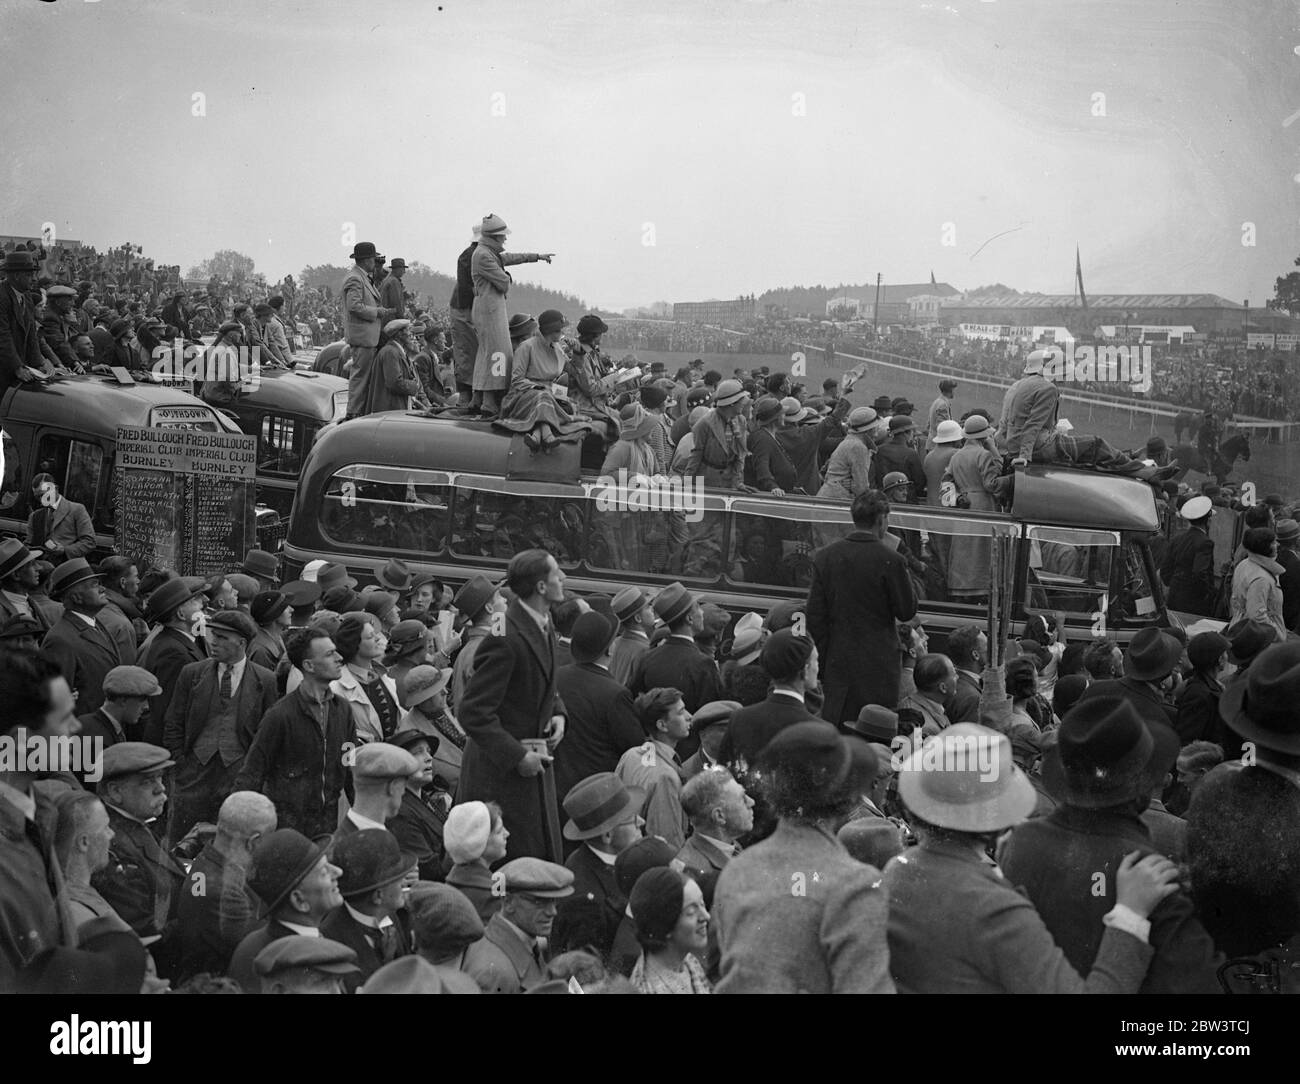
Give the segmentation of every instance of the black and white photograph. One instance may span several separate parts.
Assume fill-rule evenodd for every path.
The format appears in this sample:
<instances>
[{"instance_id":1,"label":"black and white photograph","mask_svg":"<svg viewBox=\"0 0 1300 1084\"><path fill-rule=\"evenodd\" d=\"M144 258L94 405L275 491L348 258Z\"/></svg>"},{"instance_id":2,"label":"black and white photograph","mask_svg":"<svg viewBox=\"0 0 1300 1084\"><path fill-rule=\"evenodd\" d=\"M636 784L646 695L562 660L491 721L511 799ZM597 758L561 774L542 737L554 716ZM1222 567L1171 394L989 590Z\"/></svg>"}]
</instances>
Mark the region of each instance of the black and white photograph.
<instances>
[{"instance_id":1,"label":"black and white photograph","mask_svg":"<svg viewBox=\"0 0 1300 1084\"><path fill-rule=\"evenodd\" d=\"M162 1007L194 994L1090 994L1079 1065L1242 1060L1286 1039L1259 996L1300 993L1300 7L1277 0L374 0L8 0L0 20L0 992L28 996L34 1056L111 1055L143 1065L183 1030ZM990 1035L1009 1021L995 1001L946 1003ZM206 1002L233 1023L277 1026L243 1002ZM740 1052L753 1020L725 1012Z\"/></svg>"}]
</instances>

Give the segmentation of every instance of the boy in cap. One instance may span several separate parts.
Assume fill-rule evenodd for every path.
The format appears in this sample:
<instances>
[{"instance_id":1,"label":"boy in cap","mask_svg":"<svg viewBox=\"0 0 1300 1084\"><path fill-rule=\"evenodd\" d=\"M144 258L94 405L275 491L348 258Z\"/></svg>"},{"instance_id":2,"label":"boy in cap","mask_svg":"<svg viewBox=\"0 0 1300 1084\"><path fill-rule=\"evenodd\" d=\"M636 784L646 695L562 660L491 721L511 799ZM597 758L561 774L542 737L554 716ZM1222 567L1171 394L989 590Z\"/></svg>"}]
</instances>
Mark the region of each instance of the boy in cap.
<instances>
[{"instance_id":1,"label":"boy in cap","mask_svg":"<svg viewBox=\"0 0 1300 1084\"><path fill-rule=\"evenodd\" d=\"M387 821L398 812L408 779L420 769L414 757L404 748L383 742L370 742L357 749L352 758L351 771L355 796L351 808L344 817L334 836L336 842L346 836L366 829L385 828Z\"/></svg>"},{"instance_id":2,"label":"boy in cap","mask_svg":"<svg viewBox=\"0 0 1300 1084\"><path fill-rule=\"evenodd\" d=\"M646 735L650 740L625 752L619 760L616 772L625 785L643 795L641 810L648 834L659 836L675 848L680 848L685 841L687 825L681 806L681 768L677 747L690 735L691 715L686 709L679 689L669 687L654 689L637 697L636 708Z\"/></svg>"},{"instance_id":3,"label":"boy in cap","mask_svg":"<svg viewBox=\"0 0 1300 1084\"><path fill-rule=\"evenodd\" d=\"M563 866L537 858L525 857L512 860L499 869L505 892L501 910L491 916L481 940L470 946L465 955L463 969L474 978L484 993L523 993L544 981L545 954L540 941L550 936L560 900L573 894L574 873Z\"/></svg>"},{"instance_id":4,"label":"boy in cap","mask_svg":"<svg viewBox=\"0 0 1300 1084\"><path fill-rule=\"evenodd\" d=\"M264 994L344 994L346 980L354 978L359 970L356 963L357 955L351 948L323 937L287 937L269 943L254 959L254 968L260 979L260 992Z\"/></svg>"},{"instance_id":5,"label":"boy in cap","mask_svg":"<svg viewBox=\"0 0 1300 1084\"><path fill-rule=\"evenodd\" d=\"M404 913L398 918L405 896L404 882L416 863L414 857L402 852L395 838L383 828L368 828L335 838L330 858L341 870L338 887L344 905L328 915L321 923L321 935L338 941L356 951L359 972L345 982L350 994L380 967L413 951Z\"/></svg>"},{"instance_id":6,"label":"boy in cap","mask_svg":"<svg viewBox=\"0 0 1300 1084\"><path fill-rule=\"evenodd\" d=\"M82 736L100 740L105 748L118 742L139 739L138 723L151 698L162 690L153 674L139 666L118 666L109 671L104 679L103 688L104 698L99 708L78 717Z\"/></svg>"},{"instance_id":7,"label":"boy in cap","mask_svg":"<svg viewBox=\"0 0 1300 1084\"><path fill-rule=\"evenodd\" d=\"M213 823L223 800L235 789L234 782L263 719L278 699L274 673L248 659L249 646L258 629L250 617L239 611L226 611L213 615L206 624L211 658L184 666L177 677L163 728L163 743L176 762L167 838L175 845L199 822Z\"/></svg>"},{"instance_id":8,"label":"boy in cap","mask_svg":"<svg viewBox=\"0 0 1300 1084\"><path fill-rule=\"evenodd\" d=\"M649 649L649 636L655 625L655 614L649 594L644 588L630 586L619 591L614 597L611 604L612 612L619 622L619 632L612 648L608 669L611 677L624 685L628 684L639 660Z\"/></svg>"}]
</instances>

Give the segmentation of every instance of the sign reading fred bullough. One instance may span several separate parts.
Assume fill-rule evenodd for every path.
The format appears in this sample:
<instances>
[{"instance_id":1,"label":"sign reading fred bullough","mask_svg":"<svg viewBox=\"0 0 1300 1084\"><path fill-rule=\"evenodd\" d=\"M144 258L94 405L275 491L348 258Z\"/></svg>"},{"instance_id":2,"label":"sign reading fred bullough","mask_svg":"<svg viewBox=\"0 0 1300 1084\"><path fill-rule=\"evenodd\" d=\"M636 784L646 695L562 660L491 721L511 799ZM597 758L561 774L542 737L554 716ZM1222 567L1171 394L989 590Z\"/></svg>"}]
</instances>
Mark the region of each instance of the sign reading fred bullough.
<instances>
[{"instance_id":1,"label":"sign reading fred bullough","mask_svg":"<svg viewBox=\"0 0 1300 1084\"><path fill-rule=\"evenodd\" d=\"M184 575L206 575L235 567L255 539L255 482L257 437L249 435L227 435L168 428L117 427L117 486L116 549L143 567L169 567Z\"/></svg>"}]
</instances>

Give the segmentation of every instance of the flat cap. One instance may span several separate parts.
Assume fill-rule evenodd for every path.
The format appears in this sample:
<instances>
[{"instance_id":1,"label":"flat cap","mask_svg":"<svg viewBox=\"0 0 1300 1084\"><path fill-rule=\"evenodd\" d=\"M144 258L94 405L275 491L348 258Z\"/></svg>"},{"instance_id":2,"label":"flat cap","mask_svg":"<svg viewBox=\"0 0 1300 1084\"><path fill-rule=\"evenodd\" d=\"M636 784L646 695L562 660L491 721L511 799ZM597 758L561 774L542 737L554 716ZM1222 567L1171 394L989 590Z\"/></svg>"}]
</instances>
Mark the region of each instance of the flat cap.
<instances>
[{"instance_id":1,"label":"flat cap","mask_svg":"<svg viewBox=\"0 0 1300 1084\"><path fill-rule=\"evenodd\" d=\"M102 781L106 782L112 779L137 774L155 774L175 765L166 749L149 743L128 741L112 744L102 754Z\"/></svg>"},{"instance_id":2,"label":"flat cap","mask_svg":"<svg viewBox=\"0 0 1300 1084\"><path fill-rule=\"evenodd\" d=\"M209 627L227 630L243 637L246 642L251 642L258 632L257 623L248 615L240 611L221 611L206 618L206 623Z\"/></svg>"},{"instance_id":3,"label":"flat cap","mask_svg":"<svg viewBox=\"0 0 1300 1084\"><path fill-rule=\"evenodd\" d=\"M47 298L63 297L76 298L76 290L70 287L61 284L49 287L46 291Z\"/></svg>"},{"instance_id":4,"label":"flat cap","mask_svg":"<svg viewBox=\"0 0 1300 1084\"><path fill-rule=\"evenodd\" d=\"M356 752L352 770L354 779L382 780L400 778L406 779L418 770L419 765L409 752L397 746L382 742L373 742L362 745Z\"/></svg>"},{"instance_id":5,"label":"flat cap","mask_svg":"<svg viewBox=\"0 0 1300 1084\"><path fill-rule=\"evenodd\" d=\"M691 722L692 730L697 733L712 725L729 723L732 715L743 706L738 702L729 700L719 700L705 703L693 714Z\"/></svg>"},{"instance_id":6,"label":"flat cap","mask_svg":"<svg viewBox=\"0 0 1300 1084\"><path fill-rule=\"evenodd\" d=\"M344 975L359 971L356 952L347 946L323 937L290 936L279 938L271 942L257 954L253 962L258 975L267 977L289 970L303 968L331 974Z\"/></svg>"},{"instance_id":7,"label":"flat cap","mask_svg":"<svg viewBox=\"0 0 1300 1084\"><path fill-rule=\"evenodd\" d=\"M522 893L544 898L564 898L573 894L574 873L562 865L531 857L521 857L507 863L499 869L504 877L507 892Z\"/></svg>"},{"instance_id":8,"label":"flat cap","mask_svg":"<svg viewBox=\"0 0 1300 1084\"><path fill-rule=\"evenodd\" d=\"M112 668L105 676L102 688L105 695L124 697L143 697L159 695L162 690L155 676L149 671L141 667L132 665L123 665Z\"/></svg>"},{"instance_id":9,"label":"flat cap","mask_svg":"<svg viewBox=\"0 0 1300 1084\"><path fill-rule=\"evenodd\" d=\"M447 992L435 967L419 955L408 954L397 958L377 969L357 991L361 994L437 994Z\"/></svg>"},{"instance_id":10,"label":"flat cap","mask_svg":"<svg viewBox=\"0 0 1300 1084\"><path fill-rule=\"evenodd\" d=\"M408 898L407 909L419 949L434 953L437 958L461 951L483 936L484 925L473 905L461 890L446 884L420 881L412 888Z\"/></svg>"}]
</instances>

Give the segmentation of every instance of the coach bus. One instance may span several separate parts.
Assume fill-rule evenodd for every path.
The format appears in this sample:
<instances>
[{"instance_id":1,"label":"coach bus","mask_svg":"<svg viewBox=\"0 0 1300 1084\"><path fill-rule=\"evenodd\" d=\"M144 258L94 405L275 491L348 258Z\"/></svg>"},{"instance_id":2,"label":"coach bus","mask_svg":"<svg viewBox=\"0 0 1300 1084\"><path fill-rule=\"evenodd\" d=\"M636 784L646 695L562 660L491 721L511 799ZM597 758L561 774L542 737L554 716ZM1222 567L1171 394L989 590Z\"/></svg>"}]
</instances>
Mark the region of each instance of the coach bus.
<instances>
[{"instance_id":1,"label":"coach bus","mask_svg":"<svg viewBox=\"0 0 1300 1084\"><path fill-rule=\"evenodd\" d=\"M521 442L480 422L389 412L346 421L320 432L304 464L283 552L287 579L296 576L306 562L319 557L343 564L365 582L392 555L454 584L480 572L499 576L515 552L540 545L555 555L573 591L613 593L631 582L657 588L677 580L731 612L764 611L778 599L806 597L813 548L852 529L847 502L709 490L700 493L701 519L684 525L691 541L677 553L669 544L669 515L611 510L609 487L583 466L577 445L559 445L547 454L532 455ZM1107 634L1124 643L1145 626L1170 624L1148 542L1161 529L1153 492L1144 482L1092 472L1034 466L1018 475L1014 506L1010 515L901 504L891 506L891 531L924 560L928 574L915 577L925 627L942 638L956 625L986 619L987 605L950 599L935 553L995 536L1011 539L1014 564L1013 618L1021 621L1027 612L1062 612L1071 640ZM635 519L636 539L627 545L629 521Z\"/></svg>"}]
</instances>

